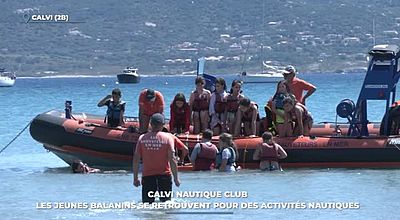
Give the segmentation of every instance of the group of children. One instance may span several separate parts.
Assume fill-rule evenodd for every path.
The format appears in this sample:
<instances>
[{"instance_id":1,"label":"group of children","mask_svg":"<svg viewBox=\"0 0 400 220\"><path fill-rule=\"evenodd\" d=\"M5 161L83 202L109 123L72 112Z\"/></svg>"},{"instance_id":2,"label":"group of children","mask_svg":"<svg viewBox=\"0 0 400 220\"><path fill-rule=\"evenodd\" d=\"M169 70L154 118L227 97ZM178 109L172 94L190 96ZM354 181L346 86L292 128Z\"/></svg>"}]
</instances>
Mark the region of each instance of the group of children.
<instances>
[{"instance_id":1,"label":"group of children","mask_svg":"<svg viewBox=\"0 0 400 220\"><path fill-rule=\"evenodd\" d=\"M225 91L228 89L224 78L218 78L215 83L215 91L211 92L205 88L205 79L200 76L196 78L195 82L196 88L191 93L189 100L187 101L183 93L177 93L174 98L170 106L170 112L169 131L173 133L185 133L190 131L190 125L194 125L191 133L196 134L203 132L207 129L211 129L216 136L222 133L231 133L234 137L241 136L254 136L268 130L274 132L281 137L309 135L313 120L311 115L305 105L306 98L310 96L316 89L313 85L295 77L296 72L293 66L288 66L283 74L285 79L278 82L276 91L265 107L267 116L273 119L266 125L259 115L259 106L243 95L241 90L242 82L238 80L233 80L229 93ZM151 115L158 113L164 114L164 99L161 93L152 89L145 89L140 93L139 102L139 132L143 133L147 132ZM125 109L125 102L121 101L121 91L115 88L112 93L101 100L98 104L99 107L104 106L108 106L106 121L109 126L115 127L124 124L123 117ZM307 92L303 97L303 91Z\"/></svg>"},{"instance_id":2,"label":"group of children","mask_svg":"<svg viewBox=\"0 0 400 220\"><path fill-rule=\"evenodd\" d=\"M209 164L204 162L213 158L223 158L220 160L216 159L217 166L220 170L231 169L237 156L237 151L234 146L230 146L233 142L233 137L242 136L255 136L262 133L265 145L272 139L272 134L268 132L263 134L264 131L269 131L281 137L309 135L313 120L305 105L306 98L315 92L316 87L309 83L296 77L296 69L292 66L288 66L283 73L284 79L277 84L277 88L274 95L265 106L266 112L272 119L267 125L260 118L258 105L243 95L241 90L242 82L238 80L233 80L229 93L227 91L227 85L223 78L216 79L214 92L205 89L205 79L199 75L195 80L196 89L191 92L188 102L183 93L177 93L170 106L170 112L169 131L173 133L190 133L197 134L202 133L204 138L211 140L208 136L211 130L211 135L220 135L221 147L227 141L226 150L222 149L220 157L211 157L211 151L215 151L215 146L207 153L201 154L197 157L192 155L192 164ZM152 89L145 89L140 93L139 102L139 132L144 133L148 131L150 117L156 113L164 114L164 99L161 93ZM120 89L114 89L111 95L106 96L98 103L99 107L104 106L108 107L106 119L108 125L113 127L123 125L123 116L125 109L125 104L121 99L121 93ZM208 149L206 139L205 144L195 145L194 153L198 152L198 149ZM281 155L285 155L278 144L273 144L272 148L277 152L281 152ZM260 148L253 157L258 158L263 158L262 152L264 148ZM198 157L201 159L199 163L195 162ZM225 160L227 156L232 159ZM303 95L304 90L308 92ZM218 161L225 161L223 164Z\"/></svg>"},{"instance_id":3,"label":"group of children","mask_svg":"<svg viewBox=\"0 0 400 220\"><path fill-rule=\"evenodd\" d=\"M281 137L310 135L309 134L313 121L312 117L305 105L306 98L316 91L315 86L307 82L296 77L296 69L292 66L288 66L283 73L285 78L277 84L277 88L274 96L270 99L265 107L267 116L273 119L266 125L259 115L259 106L248 98L243 95L241 90L242 82L238 80L233 80L229 93L226 92L227 88L226 81L222 78L216 79L215 86L215 91L211 92L205 88L205 79L200 76L196 78L195 82L196 88L191 94L188 103L182 93L178 93L171 104L171 112L170 131L180 133L189 132L190 124L193 125L193 134L198 134L210 128L216 136L222 133L231 133L234 137L241 136L253 136L260 135L265 131L272 130ZM304 90L308 92L303 96Z\"/></svg>"},{"instance_id":4,"label":"group of children","mask_svg":"<svg viewBox=\"0 0 400 220\"><path fill-rule=\"evenodd\" d=\"M202 134L202 138L201 142L196 144L191 154L190 159L194 171L205 171L214 169L224 172L234 172L239 168L236 164L237 159L240 157L232 135L228 133L221 133L219 136L218 146L214 145L211 141L214 133L209 129L206 129ZM258 145L253 155L253 160L260 160L260 170L281 170L277 160L286 158L287 154L281 146L273 141L273 135L269 132L264 132L262 136L263 142Z\"/></svg>"},{"instance_id":5,"label":"group of children","mask_svg":"<svg viewBox=\"0 0 400 220\"><path fill-rule=\"evenodd\" d=\"M241 92L242 81L236 80L232 81L230 92L226 92L227 87L224 79L220 78L216 79L215 90L212 94L209 90L205 89L205 79L199 75L195 81L196 89L191 93L188 103L182 93L178 93L171 104L171 110L170 131L181 133L189 132L190 124L194 125L191 133L196 134L203 132L207 129L211 129L216 136L222 133L229 133L235 136L243 135L246 136L255 136L257 131L257 122L259 121L258 106L248 98L243 96Z\"/></svg>"}]
</instances>

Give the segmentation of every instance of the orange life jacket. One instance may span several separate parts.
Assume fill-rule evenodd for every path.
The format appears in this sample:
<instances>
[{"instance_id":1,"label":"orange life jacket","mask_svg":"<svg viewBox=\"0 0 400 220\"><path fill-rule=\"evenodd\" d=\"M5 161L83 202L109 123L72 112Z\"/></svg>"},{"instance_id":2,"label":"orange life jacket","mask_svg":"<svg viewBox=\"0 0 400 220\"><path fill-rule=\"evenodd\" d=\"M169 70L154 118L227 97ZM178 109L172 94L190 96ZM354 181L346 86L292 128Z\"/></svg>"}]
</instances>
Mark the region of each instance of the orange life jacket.
<instances>
[{"instance_id":1,"label":"orange life jacket","mask_svg":"<svg viewBox=\"0 0 400 220\"><path fill-rule=\"evenodd\" d=\"M194 91L195 98L194 98L192 110L195 111L199 112L200 111L208 110L209 106L209 103L206 96L202 94L199 94L196 89L196 91Z\"/></svg>"},{"instance_id":2,"label":"orange life jacket","mask_svg":"<svg viewBox=\"0 0 400 220\"><path fill-rule=\"evenodd\" d=\"M210 170L212 169L215 162L215 160L217 152L217 147L213 144L209 145L202 143L200 143L200 151L196 158L194 170L196 171L203 170Z\"/></svg>"},{"instance_id":3,"label":"orange life jacket","mask_svg":"<svg viewBox=\"0 0 400 220\"><path fill-rule=\"evenodd\" d=\"M215 112L218 113L224 113L225 111L227 102L223 101L223 97L219 93L215 92L215 98L216 96L215 102L214 109L215 107Z\"/></svg>"},{"instance_id":4,"label":"orange life jacket","mask_svg":"<svg viewBox=\"0 0 400 220\"><path fill-rule=\"evenodd\" d=\"M239 98L231 96L232 95L228 95L226 104L226 108L227 112L236 113L239 107L239 100L240 102Z\"/></svg>"},{"instance_id":5,"label":"orange life jacket","mask_svg":"<svg viewBox=\"0 0 400 220\"><path fill-rule=\"evenodd\" d=\"M261 150L260 155L259 157L261 161L278 161L278 150L276 145L274 144L273 143L273 147L269 147L269 145L265 143L262 143L261 146Z\"/></svg>"}]
</instances>

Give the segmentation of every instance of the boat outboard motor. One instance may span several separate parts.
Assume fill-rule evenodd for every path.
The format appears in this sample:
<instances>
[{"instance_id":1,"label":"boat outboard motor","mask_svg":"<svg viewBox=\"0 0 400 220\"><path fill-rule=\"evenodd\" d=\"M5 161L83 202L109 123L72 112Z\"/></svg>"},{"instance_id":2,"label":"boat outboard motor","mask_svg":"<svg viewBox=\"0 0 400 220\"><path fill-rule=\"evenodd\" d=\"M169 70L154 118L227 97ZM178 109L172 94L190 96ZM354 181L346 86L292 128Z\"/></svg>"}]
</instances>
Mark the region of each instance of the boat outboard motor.
<instances>
[{"instance_id":1,"label":"boat outboard motor","mask_svg":"<svg viewBox=\"0 0 400 220\"><path fill-rule=\"evenodd\" d=\"M72 118L72 101L68 101L68 99L65 103L65 118L70 119Z\"/></svg>"}]
</instances>

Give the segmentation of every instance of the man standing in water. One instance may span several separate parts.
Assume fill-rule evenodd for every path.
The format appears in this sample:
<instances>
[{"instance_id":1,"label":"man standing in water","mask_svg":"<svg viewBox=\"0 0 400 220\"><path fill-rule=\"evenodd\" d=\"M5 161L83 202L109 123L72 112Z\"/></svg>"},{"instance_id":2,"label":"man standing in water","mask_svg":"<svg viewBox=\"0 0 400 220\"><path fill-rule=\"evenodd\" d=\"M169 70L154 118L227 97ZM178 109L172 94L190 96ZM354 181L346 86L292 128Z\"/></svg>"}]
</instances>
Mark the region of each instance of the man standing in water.
<instances>
[{"instance_id":1,"label":"man standing in water","mask_svg":"<svg viewBox=\"0 0 400 220\"><path fill-rule=\"evenodd\" d=\"M160 201L164 202L171 199L172 191L172 181L171 172L174 178L175 185L179 187L180 183L177 170L177 164L174 158L174 138L172 134L164 132L162 132L163 126L165 122L163 114L156 113L150 117L151 131L140 136L137 143L133 161L133 172L134 178L133 183L135 187L139 187L142 183L142 202L147 203L152 203L156 199L152 196L157 190L161 196ZM141 158L143 163L142 182L138 179L139 162Z\"/></svg>"}]
</instances>

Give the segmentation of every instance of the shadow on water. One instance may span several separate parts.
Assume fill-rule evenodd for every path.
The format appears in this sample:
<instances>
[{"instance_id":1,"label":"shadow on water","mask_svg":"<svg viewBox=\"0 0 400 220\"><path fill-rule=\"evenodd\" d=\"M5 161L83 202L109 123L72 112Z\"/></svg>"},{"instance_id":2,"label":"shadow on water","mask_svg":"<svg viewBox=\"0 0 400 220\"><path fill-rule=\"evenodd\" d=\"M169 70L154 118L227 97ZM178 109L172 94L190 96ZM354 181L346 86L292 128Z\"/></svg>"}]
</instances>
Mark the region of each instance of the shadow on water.
<instances>
[{"instance_id":1,"label":"shadow on water","mask_svg":"<svg viewBox=\"0 0 400 220\"><path fill-rule=\"evenodd\" d=\"M48 168L45 168L43 172L44 173L57 174L72 173L72 171L70 167L69 166L67 167Z\"/></svg>"}]
</instances>

